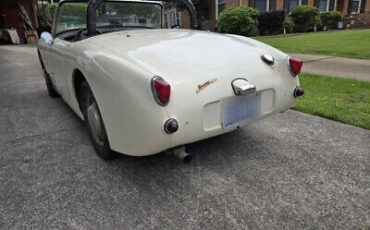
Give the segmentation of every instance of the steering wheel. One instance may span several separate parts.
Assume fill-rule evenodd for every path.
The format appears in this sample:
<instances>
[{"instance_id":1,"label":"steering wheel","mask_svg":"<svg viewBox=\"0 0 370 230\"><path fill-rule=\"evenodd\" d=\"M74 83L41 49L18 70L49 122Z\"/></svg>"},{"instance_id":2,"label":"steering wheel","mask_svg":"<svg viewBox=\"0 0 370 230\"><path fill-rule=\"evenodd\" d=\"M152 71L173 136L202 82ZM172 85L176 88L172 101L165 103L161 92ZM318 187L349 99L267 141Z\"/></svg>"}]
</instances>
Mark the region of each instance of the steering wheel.
<instances>
[{"instance_id":1,"label":"steering wheel","mask_svg":"<svg viewBox=\"0 0 370 230\"><path fill-rule=\"evenodd\" d=\"M73 40L76 41L77 41L83 31L87 30L87 28L82 28L78 30L75 35ZM99 29L96 28L97 34L103 34L103 32Z\"/></svg>"}]
</instances>

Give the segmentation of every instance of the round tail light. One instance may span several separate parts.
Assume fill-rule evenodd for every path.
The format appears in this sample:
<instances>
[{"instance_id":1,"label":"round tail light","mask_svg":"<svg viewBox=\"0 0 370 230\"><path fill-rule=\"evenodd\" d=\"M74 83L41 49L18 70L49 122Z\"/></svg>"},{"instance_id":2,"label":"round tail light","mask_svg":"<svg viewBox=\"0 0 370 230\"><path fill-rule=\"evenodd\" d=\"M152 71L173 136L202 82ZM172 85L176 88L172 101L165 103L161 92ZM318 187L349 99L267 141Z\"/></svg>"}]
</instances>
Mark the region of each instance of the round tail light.
<instances>
[{"instance_id":1,"label":"round tail light","mask_svg":"<svg viewBox=\"0 0 370 230\"><path fill-rule=\"evenodd\" d=\"M151 85L152 91L154 98L158 104L163 106L167 105L170 99L171 88L169 84L163 78L156 76L154 77L153 77L151 81Z\"/></svg>"},{"instance_id":2,"label":"round tail light","mask_svg":"<svg viewBox=\"0 0 370 230\"><path fill-rule=\"evenodd\" d=\"M176 119L172 118L169 119L165 122L164 129L166 133L170 134L176 132L178 129L178 123Z\"/></svg>"}]
</instances>

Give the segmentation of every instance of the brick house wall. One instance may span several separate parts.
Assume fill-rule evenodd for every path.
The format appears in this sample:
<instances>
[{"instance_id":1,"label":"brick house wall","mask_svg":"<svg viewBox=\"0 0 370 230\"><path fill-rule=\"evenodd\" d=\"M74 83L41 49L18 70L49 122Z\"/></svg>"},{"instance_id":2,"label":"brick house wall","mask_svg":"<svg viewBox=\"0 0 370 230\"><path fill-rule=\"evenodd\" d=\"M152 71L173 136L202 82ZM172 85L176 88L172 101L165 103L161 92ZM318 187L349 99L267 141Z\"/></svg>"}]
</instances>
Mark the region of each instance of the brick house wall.
<instances>
[{"instance_id":1,"label":"brick house wall","mask_svg":"<svg viewBox=\"0 0 370 230\"><path fill-rule=\"evenodd\" d=\"M235 7L236 6L240 6L240 0L227 0L226 3L226 8Z\"/></svg>"},{"instance_id":2,"label":"brick house wall","mask_svg":"<svg viewBox=\"0 0 370 230\"><path fill-rule=\"evenodd\" d=\"M265 4L266 10L270 11L275 10L283 10L283 9L287 12L291 11L290 6L294 6L294 2L299 3L295 5L308 5L315 6L319 8L323 11L337 10L342 12L344 16L357 17L360 21L364 21L370 26L370 21L368 20L370 12L370 0L263 0L210 0L209 4L209 20L212 20L216 26L218 15L217 16L218 6L220 2L225 2L224 8L228 8L243 5L252 7L259 6ZM190 25L190 21L187 15L182 13L182 22L189 21L189 23L185 23L182 27L186 28ZM358 5L357 12L352 12L352 5Z\"/></svg>"}]
</instances>

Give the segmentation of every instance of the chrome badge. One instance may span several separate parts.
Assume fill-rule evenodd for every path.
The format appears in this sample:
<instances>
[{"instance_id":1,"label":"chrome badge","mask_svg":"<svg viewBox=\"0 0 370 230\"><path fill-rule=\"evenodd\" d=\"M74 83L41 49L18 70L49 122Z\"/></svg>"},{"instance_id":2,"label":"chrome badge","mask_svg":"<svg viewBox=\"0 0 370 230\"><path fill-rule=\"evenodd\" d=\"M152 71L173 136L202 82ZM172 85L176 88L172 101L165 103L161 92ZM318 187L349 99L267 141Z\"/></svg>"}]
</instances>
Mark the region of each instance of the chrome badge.
<instances>
[{"instance_id":1,"label":"chrome badge","mask_svg":"<svg viewBox=\"0 0 370 230\"><path fill-rule=\"evenodd\" d=\"M216 78L209 80L203 83L204 84L199 84L198 87L197 91L196 89L196 94L197 94L202 90L211 84L217 81L217 78Z\"/></svg>"}]
</instances>

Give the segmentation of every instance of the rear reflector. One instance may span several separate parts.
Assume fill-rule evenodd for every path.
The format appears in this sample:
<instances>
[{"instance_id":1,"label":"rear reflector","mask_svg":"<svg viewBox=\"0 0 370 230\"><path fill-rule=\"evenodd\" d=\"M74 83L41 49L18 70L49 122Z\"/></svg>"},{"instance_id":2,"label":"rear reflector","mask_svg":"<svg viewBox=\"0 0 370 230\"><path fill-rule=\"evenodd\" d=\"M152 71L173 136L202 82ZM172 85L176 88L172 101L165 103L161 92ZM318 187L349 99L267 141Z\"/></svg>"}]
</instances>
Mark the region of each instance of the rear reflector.
<instances>
[{"instance_id":1,"label":"rear reflector","mask_svg":"<svg viewBox=\"0 0 370 230\"><path fill-rule=\"evenodd\" d=\"M166 133L170 134L176 132L178 129L178 123L176 119L172 118L169 119L165 122L164 129Z\"/></svg>"},{"instance_id":2,"label":"rear reflector","mask_svg":"<svg viewBox=\"0 0 370 230\"><path fill-rule=\"evenodd\" d=\"M299 87L296 87L293 93L294 97L299 97L304 95L304 91L301 87L297 86Z\"/></svg>"},{"instance_id":3,"label":"rear reflector","mask_svg":"<svg viewBox=\"0 0 370 230\"><path fill-rule=\"evenodd\" d=\"M301 71L301 70L303 63L301 60L290 57L289 58L289 67L290 71L294 77L295 76L298 75Z\"/></svg>"},{"instance_id":4,"label":"rear reflector","mask_svg":"<svg viewBox=\"0 0 370 230\"><path fill-rule=\"evenodd\" d=\"M158 104L163 105L161 106L167 105L170 99L171 88L169 84L162 78L157 76L154 76L151 81L151 85L152 91L154 98Z\"/></svg>"}]
</instances>

